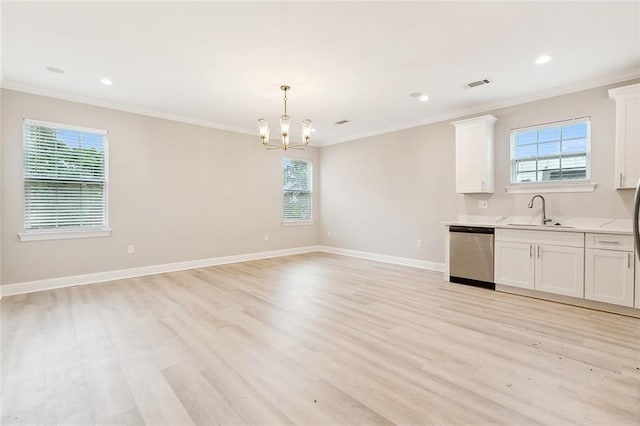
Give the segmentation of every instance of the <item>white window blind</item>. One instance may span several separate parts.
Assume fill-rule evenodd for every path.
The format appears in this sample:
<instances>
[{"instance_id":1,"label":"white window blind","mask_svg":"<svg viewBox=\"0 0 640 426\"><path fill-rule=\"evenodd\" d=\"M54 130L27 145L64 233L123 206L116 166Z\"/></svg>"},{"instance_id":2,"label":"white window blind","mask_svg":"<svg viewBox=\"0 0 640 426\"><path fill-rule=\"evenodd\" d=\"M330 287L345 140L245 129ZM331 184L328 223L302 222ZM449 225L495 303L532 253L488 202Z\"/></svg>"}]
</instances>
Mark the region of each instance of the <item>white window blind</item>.
<instances>
[{"instance_id":1,"label":"white window blind","mask_svg":"<svg viewBox=\"0 0 640 426\"><path fill-rule=\"evenodd\" d=\"M511 183L517 184L570 181L585 181L590 179L590 118L582 118L561 122L515 130L511 131Z\"/></svg>"},{"instance_id":2,"label":"white window blind","mask_svg":"<svg viewBox=\"0 0 640 426\"><path fill-rule=\"evenodd\" d=\"M283 161L283 222L309 221L312 220L312 164L310 160L302 159L292 159L285 158Z\"/></svg>"},{"instance_id":3,"label":"white window blind","mask_svg":"<svg viewBox=\"0 0 640 426\"><path fill-rule=\"evenodd\" d=\"M51 231L104 229L107 225L106 192L107 171L106 164L106 131L80 128L59 124L25 120L23 129L24 145L24 180L25 210L24 223L25 231Z\"/></svg>"}]
</instances>

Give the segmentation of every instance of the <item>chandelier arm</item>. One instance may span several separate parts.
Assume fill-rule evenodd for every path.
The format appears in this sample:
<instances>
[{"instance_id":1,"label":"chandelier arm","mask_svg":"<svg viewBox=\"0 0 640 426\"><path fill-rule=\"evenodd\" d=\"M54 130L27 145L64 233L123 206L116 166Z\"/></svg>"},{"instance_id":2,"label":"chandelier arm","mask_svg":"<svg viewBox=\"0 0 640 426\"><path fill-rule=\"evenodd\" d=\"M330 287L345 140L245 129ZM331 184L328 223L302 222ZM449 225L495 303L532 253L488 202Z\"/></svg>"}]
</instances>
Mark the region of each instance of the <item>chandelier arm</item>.
<instances>
[{"instance_id":1,"label":"chandelier arm","mask_svg":"<svg viewBox=\"0 0 640 426\"><path fill-rule=\"evenodd\" d=\"M299 147L303 146L301 144L293 145L287 145L285 149L285 145L279 144L263 144L264 147L269 150L274 149L280 149L285 151L289 149L300 149Z\"/></svg>"},{"instance_id":2,"label":"chandelier arm","mask_svg":"<svg viewBox=\"0 0 640 426\"><path fill-rule=\"evenodd\" d=\"M303 150L305 149L307 145L305 144L301 144L291 145L292 144L288 145L288 149L298 149Z\"/></svg>"},{"instance_id":3,"label":"chandelier arm","mask_svg":"<svg viewBox=\"0 0 640 426\"><path fill-rule=\"evenodd\" d=\"M263 145L267 150L278 149L283 149L282 145L268 144L263 144Z\"/></svg>"}]
</instances>

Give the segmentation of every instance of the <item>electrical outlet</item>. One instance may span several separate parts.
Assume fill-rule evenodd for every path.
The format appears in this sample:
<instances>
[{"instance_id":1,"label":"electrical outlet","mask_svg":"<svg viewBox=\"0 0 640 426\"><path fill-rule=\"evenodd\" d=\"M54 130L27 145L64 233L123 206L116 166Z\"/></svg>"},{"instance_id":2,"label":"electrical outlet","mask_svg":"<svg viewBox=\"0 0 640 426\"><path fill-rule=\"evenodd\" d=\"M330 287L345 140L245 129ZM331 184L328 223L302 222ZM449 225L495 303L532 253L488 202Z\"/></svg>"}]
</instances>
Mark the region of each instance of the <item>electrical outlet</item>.
<instances>
[{"instance_id":1,"label":"electrical outlet","mask_svg":"<svg viewBox=\"0 0 640 426\"><path fill-rule=\"evenodd\" d=\"M264 240L267 241L269 240L269 235L267 234L264 235Z\"/></svg>"},{"instance_id":2,"label":"electrical outlet","mask_svg":"<svg viewBox=\"0 0 640 426\"><path fill-rule=\"evenodd\" d=\"M478 207L481 209L487 209L488 207L488 201L486 200L482 200L478 202Z\"/></svg>"},{"instance_id":3,"label":"electrical outlet","mask_svg":"<svg viewBox=\"0 0 640 426\"><path fill-rule=\"evenodd\" d=\"M423 240L419 239L417 241L417 246L418 248L422 248L423 246Z\"/></svg>"},{"instance_id":4,"label":"electrical outlet","mask_svg":"<svg viewBox=\"0 0 640 426\"><path fill-rule=\"evenodd\" d=\"M127 248L127 253L130 254L134 254L135 252L135 245L128 245Z\"/></svg>"}]
</instances>

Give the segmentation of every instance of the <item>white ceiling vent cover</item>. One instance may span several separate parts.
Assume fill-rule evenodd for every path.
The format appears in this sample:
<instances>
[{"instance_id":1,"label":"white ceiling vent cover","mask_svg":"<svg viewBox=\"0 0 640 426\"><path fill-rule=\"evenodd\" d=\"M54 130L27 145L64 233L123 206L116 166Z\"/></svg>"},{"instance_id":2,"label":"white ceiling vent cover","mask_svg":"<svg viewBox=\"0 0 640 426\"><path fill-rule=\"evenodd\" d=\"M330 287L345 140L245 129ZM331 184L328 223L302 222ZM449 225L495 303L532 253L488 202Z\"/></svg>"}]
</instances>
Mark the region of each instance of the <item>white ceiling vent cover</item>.
<instances>
[{"instance_id":1,"label":"white ceiling vent cover","mask_svg":"<svg viewBox=\"0 0 640 426\"><path fill-rule=\"evenodd\" d=\"M483 80L474 81L466 84L467 87L472 88L484 85L490 84L492 82L488 79L481 79Z\"/></svg>"}]
</instances>

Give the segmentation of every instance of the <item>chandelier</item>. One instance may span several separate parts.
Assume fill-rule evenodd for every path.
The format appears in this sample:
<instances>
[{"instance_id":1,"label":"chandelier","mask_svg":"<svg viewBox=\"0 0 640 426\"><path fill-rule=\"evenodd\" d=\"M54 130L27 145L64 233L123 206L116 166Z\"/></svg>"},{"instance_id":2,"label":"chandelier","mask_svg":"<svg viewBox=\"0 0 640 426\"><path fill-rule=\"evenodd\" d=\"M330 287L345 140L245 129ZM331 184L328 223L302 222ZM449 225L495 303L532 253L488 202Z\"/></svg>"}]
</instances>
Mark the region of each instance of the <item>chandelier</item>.
<instances>
[{"instance_id":1,"label":"chandelier","mask_svg":"<svg viewBox=\"0 0 640 426\"><path fill-rule=\"evenodd\" d=\"M312 126L312 122L309 118L302 121L302 143L298 144L290 144L289 136L290 124L290 119L287 113L287 91L291 90L291 87L287 85L281 85L280 88L284 93L284 113L280 116L281 138L281 144L269 144L269 128L268 121L262 118L258 120L259 131L261 140L263 145L266 149L280 149L284 150L293 149L305 149L309 142Z\"/></svg>"}]
</instances>

